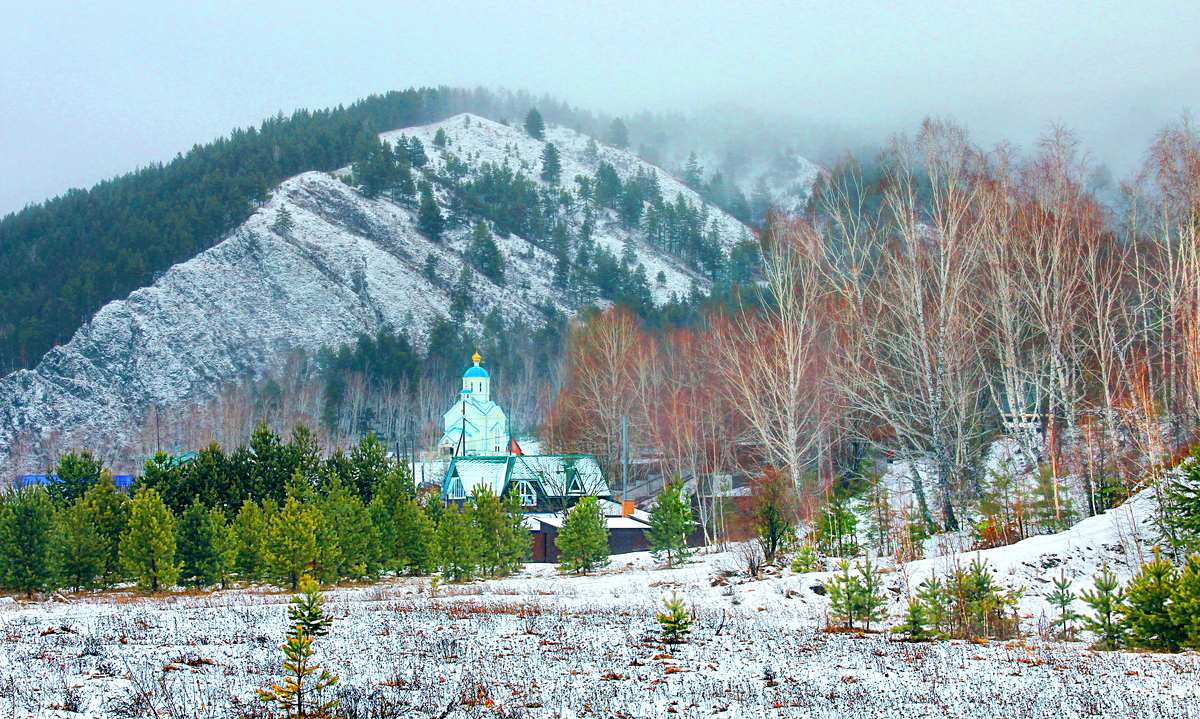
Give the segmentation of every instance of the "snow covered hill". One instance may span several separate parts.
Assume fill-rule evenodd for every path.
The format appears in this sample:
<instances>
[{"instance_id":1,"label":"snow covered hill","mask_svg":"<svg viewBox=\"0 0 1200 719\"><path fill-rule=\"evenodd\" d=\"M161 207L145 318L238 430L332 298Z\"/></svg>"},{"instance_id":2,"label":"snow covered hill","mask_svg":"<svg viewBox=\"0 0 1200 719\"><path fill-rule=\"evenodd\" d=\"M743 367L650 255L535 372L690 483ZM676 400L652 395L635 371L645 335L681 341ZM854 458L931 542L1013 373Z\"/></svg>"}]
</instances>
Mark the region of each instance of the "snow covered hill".
<instances>
[{"instance_id":1,"label":"snow covered hill","mask_svg":"<svg viewBox=\"0 0 1200 719\"><path fill-rule=\"evenodd\" d=\"M435 243L419 232L414 211L385 199L368 199L339 179L349 168L334 174L306 173L282 182L268 202L220 244L169 270L157 282L103 308L65 344L49 352L37 367L0 378L0 469L6 482L16 473L40 472L61 447L88 446L99 451L120 471L137 470L141 450L137 428L147 406L171 407L185 401L210 397L225 383L240 377L260 378L278 368L294 349L312 353L324 346L336 346L387 323L422 339L437 316L449 316L452 290L462 268L471 230L469 221ZM553 284L554 258L529 240L514 235L497 240L506 262L506 284L500 287L476 272L466 323L476 328L493 308L509 319L539 317L539 307L550 303L570 313L573 301ZM446 174L446 156L431 145L438 129L445 128L449 151L467 162L466 180L478 173L484 161L504 162L536 180L543 143L519 130L475 116L460 115L437 124L385 133L384 138L419 137L426 147L434 175ZM625 230L611 211L601 210L595 222L594 241L619 256L630 239L650 279L662 272L665 282L651 281L655 302L711 284L677 258L644 243L640 231ZM655 173L667 200L680 195L699 208L704 201L666 173L615 147L600 146L594 158L587 155L587 137L552 126L546 134L560 148L565 188L577 174L592 175L601 160L612 163L623 182L641 170ZM708 227L715 226L726 250L749 233L745 227L713 206L707 206ZM577 232L581 213L563 215L570 229ZM435 185L440 202L448 202L448 189ZM426 276L430 257L437 259L435 277ZM278 221L285 207L292 227Z\"/></svg>"}]
</instances>

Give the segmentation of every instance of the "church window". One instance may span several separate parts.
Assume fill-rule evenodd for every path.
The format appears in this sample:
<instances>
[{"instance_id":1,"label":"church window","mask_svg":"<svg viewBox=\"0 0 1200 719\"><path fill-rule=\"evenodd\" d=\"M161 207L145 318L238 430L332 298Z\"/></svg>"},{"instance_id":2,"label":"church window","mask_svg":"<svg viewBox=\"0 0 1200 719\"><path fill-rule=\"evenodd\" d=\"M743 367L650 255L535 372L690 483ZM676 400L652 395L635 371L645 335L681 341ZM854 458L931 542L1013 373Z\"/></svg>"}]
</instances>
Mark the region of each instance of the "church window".
<instances>
[{"instance_id":1,"label":"church window","mask_svg":"<svg viewBox=\"0 0 1200 719\"><path fill-rule=\"evenodd\" d=\"M535 489L530 482L524 480L516 482L516 488L521 506L535 506L537 503L537 497Z\"/></svg>"}]
</instances>

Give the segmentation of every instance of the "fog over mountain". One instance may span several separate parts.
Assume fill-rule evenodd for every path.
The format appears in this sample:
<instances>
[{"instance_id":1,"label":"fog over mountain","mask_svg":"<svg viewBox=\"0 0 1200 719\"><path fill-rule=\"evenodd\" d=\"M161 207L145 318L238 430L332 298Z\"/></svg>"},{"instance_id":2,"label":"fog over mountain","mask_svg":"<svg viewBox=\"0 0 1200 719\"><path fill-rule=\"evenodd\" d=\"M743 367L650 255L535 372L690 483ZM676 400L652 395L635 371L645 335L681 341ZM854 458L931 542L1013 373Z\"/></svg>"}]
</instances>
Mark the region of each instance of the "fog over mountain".
<instances>
[{"instance_id":1,"label":"fog over mountain","mask_svg":"<svg viewBox=\"0 0 1200 719\"><path fill-rule=\"evenodd\" d=\"M6 39L0 48L0 214L159 160L281 111L347 104L368 94L412 86L480 86L531 90L605 113L672 112L735 135L745 114L766 117L777 142L820 160L845 148L876 143L895 131L909 131L926 114L949 115L967 124L985 145L1005 137L1027 148L1053 121L1077 128L1086 147L1120 177L1136 168L1152 133L1200 99L1200 47L1194 34L1200 12L1196 3L1020 2L964 7L958 4L850 2L827 4L701 2L697 3L499 3L449 2L432 5L220 2L173 7L151 2L41 4L20 0L0 8Z\"/></svg>"}]
</instances>

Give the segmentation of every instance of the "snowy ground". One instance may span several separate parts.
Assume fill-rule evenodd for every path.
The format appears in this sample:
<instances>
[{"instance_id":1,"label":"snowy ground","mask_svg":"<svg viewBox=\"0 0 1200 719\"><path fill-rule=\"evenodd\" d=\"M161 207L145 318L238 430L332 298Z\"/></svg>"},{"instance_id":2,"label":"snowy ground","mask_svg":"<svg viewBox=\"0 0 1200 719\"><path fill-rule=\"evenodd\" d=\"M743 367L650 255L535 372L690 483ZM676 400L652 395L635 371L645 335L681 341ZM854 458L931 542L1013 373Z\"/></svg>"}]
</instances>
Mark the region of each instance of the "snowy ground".
<instances>
[{"instance_id":1,"label":"snowy ground","mask_svg":"<svg viewBox=\"0 0 1200 719\"><path fill-rule=\"evenodd\" d=\"M375 586L338 588L328 593L328 604L338 618L331 633L317 642L321 662L342 678L337 690L346 716L689 717L979 716L983 717L1196 716L1200 707L1200 656L1090 651L1085 642L1043 642L1034 637L1040 613L1046 610L1037 579L1053 559L1082 576L1100 562L1122 557L1106 546L1121 527L1114 512L1065 532L982 553L1003 582L1031 586L1021 610L1027 639L1010 642L905 644L883 634L825 634L826 599L815 590L828 575L783 573L758 581L733 576L726 585L712 579L738 566L735 552L706 554L675 570L656 569L648 554L621 555L594 577L562 577L549 565L530 565L520 575L502 580L438 588L431 597L428 579L393 579ZM149 598L118 592L65 602L0 601L0 713L10 716L112 716L230 716L263 711L253 688L278 679L288 595L261 587L220 592ZM692 642L672 649L661 644L654 614L673 591L686 598L698 617ZM894 623L904 603L904 583L953 560L945 557L888 569L889 605ZM1142 516L1146 506L1133 506L1131 516Z\"/></svg>"}]
</instances>

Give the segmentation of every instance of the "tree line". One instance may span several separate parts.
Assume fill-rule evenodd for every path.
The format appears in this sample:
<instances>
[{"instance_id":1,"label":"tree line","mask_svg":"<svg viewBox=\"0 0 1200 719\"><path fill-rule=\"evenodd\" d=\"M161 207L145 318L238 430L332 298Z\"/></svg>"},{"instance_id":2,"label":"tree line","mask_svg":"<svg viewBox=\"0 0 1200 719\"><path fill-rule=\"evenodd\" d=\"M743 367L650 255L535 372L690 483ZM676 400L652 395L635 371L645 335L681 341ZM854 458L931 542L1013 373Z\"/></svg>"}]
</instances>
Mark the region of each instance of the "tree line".
<instances>
[{"instance_id":1,"label":"tree line","mask_svg":"<svg viewBox=\"0 0 1200 719\"><path fill-rule=\"evenodd\" d=\"M286 443L262 425L250 443L226 453L215 442L185 461L160 452L150 459L128 494L115 488L111 475L88 451L64 453L57 465L58 483L17 487L0 498L0 585L27 594L60 587L77 591L132 581L152 593L178 584L200 587L227 587L236 582L266 581L295 589L306 574L323 583L372 580L384 572L423 574L439 571L452 582L515 572L528 557L530 539L515 499L501 500L485 488L475 491L462 506L442 503L435 492L419 495L407 462L393 460L373 435L363 439L348 455L337 450L325 456L306 428L298 426Z\"/></svg>"}]
</instances>

